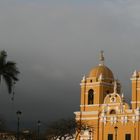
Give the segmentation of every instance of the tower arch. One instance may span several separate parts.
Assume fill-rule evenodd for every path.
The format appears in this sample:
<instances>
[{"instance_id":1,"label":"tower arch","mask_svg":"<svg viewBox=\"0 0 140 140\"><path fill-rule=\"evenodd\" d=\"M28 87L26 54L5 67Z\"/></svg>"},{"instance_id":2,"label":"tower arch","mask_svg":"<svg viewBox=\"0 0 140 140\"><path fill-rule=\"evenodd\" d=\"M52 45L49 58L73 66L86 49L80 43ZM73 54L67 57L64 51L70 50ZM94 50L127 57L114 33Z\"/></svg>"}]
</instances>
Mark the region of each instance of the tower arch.
<instances>
[{"instance_id":1,"label":"tower arch","mask_svg":"<svg viewBox=\"0 0 140 140\"><path fill-rule=\"evenodd\" d=\"M88 105L93 104L94 104L94 90L92 89L91 88L88 92Z\"/></svg>"}]
</instances>

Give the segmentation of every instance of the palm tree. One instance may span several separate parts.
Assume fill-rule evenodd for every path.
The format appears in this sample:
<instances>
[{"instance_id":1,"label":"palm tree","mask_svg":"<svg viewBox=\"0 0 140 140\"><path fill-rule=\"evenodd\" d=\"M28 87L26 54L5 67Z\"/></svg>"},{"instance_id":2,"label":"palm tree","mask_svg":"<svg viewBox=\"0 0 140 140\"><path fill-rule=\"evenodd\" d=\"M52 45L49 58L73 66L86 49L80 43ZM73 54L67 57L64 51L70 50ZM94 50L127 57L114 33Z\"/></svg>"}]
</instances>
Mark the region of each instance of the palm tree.
<instances>
[{"instance_id":1,"label":"palm tree","mask_svg":"<svg viewBox=\"0 0 140 140\"><path fill-rule=\"evenodd\" d=\"M13 91L14 90L12 90L15 83L19 80L17 76L18 76L19 72L17 66L16 68L16 63L12 61L6 61L7 56L7 52L3 50L1 51L0 52L0 83L1 85L1 81L4 80L7 86L9 94Z\"/></svg>"}]
</instances>

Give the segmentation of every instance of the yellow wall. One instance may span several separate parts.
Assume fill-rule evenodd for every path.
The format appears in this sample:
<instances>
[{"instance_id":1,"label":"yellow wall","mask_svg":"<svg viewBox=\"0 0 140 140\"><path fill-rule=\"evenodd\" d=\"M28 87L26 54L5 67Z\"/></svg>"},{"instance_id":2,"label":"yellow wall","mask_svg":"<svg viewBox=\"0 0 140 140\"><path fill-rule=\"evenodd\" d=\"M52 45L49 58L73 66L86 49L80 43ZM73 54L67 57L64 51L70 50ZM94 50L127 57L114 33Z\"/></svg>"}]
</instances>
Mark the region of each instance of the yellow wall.
<instances>
[{"instance_id":1,"label":"yellow wall","mask_svg":"<svg viewBox=\"0 0 140 140\"><path fill-rule=\"evenodd\" d=\"M108 140L108 134L113 134L113 140L125 140L125 134L131 134L131 140L140 140L140 109L137 107L140 107L140 72L138 76L132 76L132 108L130 108L128 104L124 101L124 96L120 95L121 91L120 88L121 88L119 83L117 83L117 90L115 90L115 85L114 87L113 79L109 80L104 79L100 79L97 77L88 77L84 78L81 82L81 95L80 110L79 112L75 112L76 118L77 121L81 121L82 123L86 123L87 127L87 130L92 130L92 134L91 136L89 132L90 137L88 138L89 140L92 135L92 140ZM88 105L88 91L91 89L95 90L94 91L94 100L93 104ZM85 139L87 138L81 139L79 139L83 137L83 133L81 133L77 139L78 140L87 140ZM119 128L116 131L115 127ZM115 113L110 113L113 112L113 109ZM109 93L106 92L109 91ZM97 67L96 70L97 72Z\"/></svg>"}]
</instances>

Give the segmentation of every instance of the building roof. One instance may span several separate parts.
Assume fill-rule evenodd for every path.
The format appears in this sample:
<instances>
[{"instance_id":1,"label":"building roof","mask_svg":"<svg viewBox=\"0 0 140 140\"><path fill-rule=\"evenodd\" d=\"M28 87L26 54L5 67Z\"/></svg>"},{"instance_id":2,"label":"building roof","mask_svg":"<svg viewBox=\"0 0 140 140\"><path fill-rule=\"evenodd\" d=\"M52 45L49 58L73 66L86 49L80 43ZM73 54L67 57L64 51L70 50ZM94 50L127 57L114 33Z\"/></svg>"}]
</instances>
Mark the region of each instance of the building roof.
<instances>
[{"instance_id":1,"label":"building roof","mask_svg":"<svg viewBox=\"0 0 140 140\"><path fill-rule=\"evenodd\" d=\"M109 80L114 81L114 77L112 72L108 67L104 65L105 57L104 59L104 54L103 53L105 52L101 51L100 53L100 57L99 58L100 62L99 65L91 69L88 76L88 77L92 78L90 77L94 78L99 79L111 79Z\"/></svg>"},{"instance_id":2,"label":"building roof","mask_svg":"<svg viewBox=\"0 0 140 140\"><path fill-rule=\"evenodd\" d=\"M102 75L103 78L106 79L110 79L114 80L114 77L112 72L107 66L103 65L100 65L92 69L91 70L89 74L89 78L90 77L100 78L98 77Z\"/></svg>"}]
</instances>

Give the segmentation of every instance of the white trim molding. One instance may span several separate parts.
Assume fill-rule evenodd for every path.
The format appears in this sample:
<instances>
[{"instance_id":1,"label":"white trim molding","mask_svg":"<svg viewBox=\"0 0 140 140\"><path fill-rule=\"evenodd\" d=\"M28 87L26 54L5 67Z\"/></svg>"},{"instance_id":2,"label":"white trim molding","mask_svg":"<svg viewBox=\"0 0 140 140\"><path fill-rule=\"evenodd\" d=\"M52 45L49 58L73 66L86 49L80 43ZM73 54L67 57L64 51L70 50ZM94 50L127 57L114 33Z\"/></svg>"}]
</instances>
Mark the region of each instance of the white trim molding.
<instances>
[{"instance_id":1,"label":"white trim molding","mask_svg":"<svg viewBox=\"0 0 140 140\"><path fill-rule=\"evenodd\" d=\"M131 104L138 103L140 103L140 101L131 101Z\"/></svg>"},{"instance_id":2,"label":"white trim molding","mask_svg":"<svg viewBox=\"0 0 140 140\"><path fill-rule=\"evenodd\" d=\"M84 118L83 117L81 118L76 118L76 120L98 120L98 117L90 117L86 118L88 117Z\"/></svg>"},{"instance_id":3,"label":"white trim molding","mask_svg":"<svg viewBox=\"0 0 140 140\"><path fill-rule=\"evenodd\" d=\"M97 104L87 105L83 105L83 104L79 106L82 107L91 107L98 106L96 107L103 106L117 106L121 104L119 103L111 103L107 104ZM140 102L139 101L139 103L140 103Z\"/></svg>"},{"instance_id":4,"label":"white trim molding","mask_svg":"<svg viewBox=\"0 0 140 140\"><path fill-rule=\"evenodd\" d=\"M95 82L91 83L80 83L80 86L86 86L84 85L89 86L94 86L92 85L97 86L102 85L109 86L114 85L112 83L100 82Z\"/></svg>"},{"instance_id":5,"label":"white trim molding","mask_svg":"<svg viewBox=\"0 0 140 140\"><path fill-rule=\"evenodd\" d=\"M134 78L136 77L132 78L134 77L130 78L130 80L135 81L137 80L137 82L140 82L140 78Z\"/></svg>"},{"instance_id":6,"label":"white trim molding","mask_svg":"<svg viewBox=\"0 0 140 140\"><path fill-rule=\"evenodd\" d=\"M80 105L80 107L91 107L100 106L102 104L94 104L90 105Z\"/></svg>"},{"instance_id":7,"label":"white trim molding","mask_svg":"<svg viewBox=\"0 0 140 140\"><path fill-rule=\"evenodd\" d=\"M74 112L74 114L79 115L96 115L100 112L96 111L82 111L80 112Z\"/></svg>"}]
</instances>

